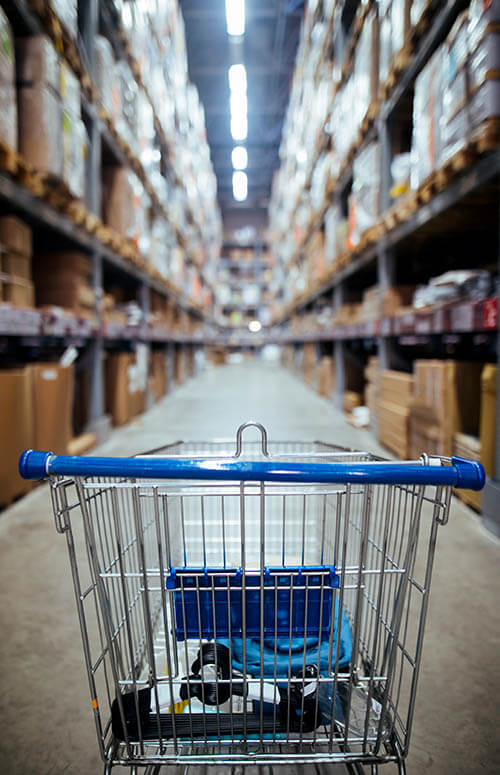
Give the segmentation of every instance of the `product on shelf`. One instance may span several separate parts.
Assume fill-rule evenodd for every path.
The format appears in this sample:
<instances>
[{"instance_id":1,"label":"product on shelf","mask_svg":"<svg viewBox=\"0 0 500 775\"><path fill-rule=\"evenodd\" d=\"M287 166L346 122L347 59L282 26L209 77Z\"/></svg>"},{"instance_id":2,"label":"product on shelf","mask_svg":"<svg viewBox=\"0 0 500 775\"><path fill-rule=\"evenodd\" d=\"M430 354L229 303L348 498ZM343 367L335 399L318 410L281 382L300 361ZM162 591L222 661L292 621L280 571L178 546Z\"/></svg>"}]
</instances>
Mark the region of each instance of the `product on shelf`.
<instances>
[{"instance_id":1,"label":"product on shelf","mask_svg":"<svg viewBox=\"0 0 500 775\"><path fill-rule=\"evenodd\" d=\"M63 108L63 179L72 194L77 198L83 198L85 191L85 161L88 143L85 126L81 118L81 103L80 86L78 80L70 68L62 61L61 66L61 93Z\"/></svg>"},{"instance_id":2,"label":"product on shelf","mask_svg":"<svg viewBox=\"0 0 500 775\"><path fill-rule=\"evenodd\" d=\"M0 288L0 298L15 306L30 307L34 304L32 277L32 237L31 228L15 216L2 216L0 220L0 271L1 275Z\"/></svg>"},{"instance_id":3,"label":"product on shelf","mask_svg":"<svg viewBox=\"0 0 500 775\"><path fill-rule=\"evenodd\" d=\"M376 222L380 211L380 186L378 172L380 165L380 147L377 142L373 142L360 151L353 163L353 182L351 194L349 198L349 226L348 247L355 247L359 242L362 234Z\"/></svg>"},{"instance_id":4,"label":"product on shelf","mask_svg":"<svg viewBox=\"0 0 500 775\"><path fill-rule=\"evenodd\" d=\"M356 120L360 126L371 104L377 99L379 82L379 33L377 9L373 7L366 15L354 55L354 80L356 97L353 107L357 115Z\"/></svg>"},{"instance_id":5,"label":"product on shelf","mask_svg":"<svg viewBox=\"0 0 500 775\"><path fill-rule=\"evenodd\" d=\"M95 81L97 94L100 104L104 109L109 117L113 117L115 107L113 97L115 89L119 90L119 85L115 83L114 73L115 63L113 49L108 39L103 36L97 35L94 42L95 60ZM118 106L116 106L116 111L118 114Z\"/></svg>"},{"instance_id":6,"label":"product on shelf","mask_svg":"<svg viewBox=\"0 0 500 775\"><path fill-rule=\"evenodd\" d=\"M379 0L378 6L379 10L380 38L380 80L382 84L386 81L391 67L396 56L404 47L410 27L411 20L410 18L411 0Z\"/></svg>"},{"instance_id":7,"label":"product on shelf","mask_svg":"<svg viewBox=\"0 0 500 775\"><path fill-rule=\"evenodd\" d=\"M23 494L30 489L29 483L21 478L18 471L18 462L20 454L26 449L35 448L32 385L32 375L29 367L12 369L0 369L0 405L2 409L2 432L0 436L0 505L8 505L14 498Z\"/></svg>"},{"instance_id":8,"label":"product on shelf","mask_svg":"<svg viewBox=\"0 0 500 775\"><path fill-rule=\"evenodd\" d=\"M0 116L0 140L14 150L17 149L17 109L15 84L16 80L14 46L14 42L11 27L4 12L0 7L0 103L1 107Z\"/></svg>"},{"instance_id":9,"label":"product on shelf","mask_svg":"<svg viewBox=\"0 0 500 775\"><path fill-rule=\"evenodd\" d=\"M413 376L402 372L387 370L380 372L377 431L379 442L403 459L408 459L409 453L409 425L410 407L413 396Z\"/></svg>"},{"instance_id":10,"label":"product on shelf","mask_svg":"<svg viewBox=\"0 0 500 775\"><path fill-rule=\"evenodd\" d=\"M440 127L442 116L443 99L442 101L444 51L441 46L434 54L417 77L415 83L413 110L412 165L411 180L412 188L417 189L439 165L441 157L441 131Z\"/></svg>"},{"instance_id":11,"label":"product on shelf","mask_svg":"<svg viewBox=\"0 0 500 775\"><path fill-rule=\"evenodd\" d=\"M492 276L487 270L452 270L430 280L427 286L421 286L416 289L413 298L413 308L420 309L432 306L442 302L452 301L461 298L475 300L486 298L494 292Z\"/></svg>"},{"instance_id":12,"label":"product on shelf","mask_svg":"<svg viewBox=\"0 0 500 775\"><path fill-rule=\"evenodd\" d=\"M381 312L381 291L379 286L376 285L363 291L363 297L359 317L360 321L369 321L379 319Z\"/></svg>"},{"instance_id":13,"label":"product on shelf","mask_svg":"<svg viewBox=\"0 0 500 775\"><path fill-rule=\"evenodd\" d=\"M378 414L379 392L379 383L380 379L379 360L377 356L373 356L368 359L367 365L364 371L364 377L366 381L365 387L364 402L369 409L370 421L372 425Z\"/></svg>"},{"instance_id":14,"label":"product on shelf","mask_svg":"<svg viewBox=\"0 0 500 775\"><path fill-rule=\"evenodd\" d=\"M144 356L133 353L109 353L105 361L106 411L111 415L113 425L120 426L128 422L135 416L143 411L145 407L145 389L147 378L147 360L144 364Z\"/></svg>"},{"instance_id":15,"label":"product on shelf","mask_svg":"<svg viewBox=\"0 0 500 775\"><path fill-rule=\"evenodd\" d=\"M95 305L95 298L93 290L90 285L91 263L87 255L75 251L73 252L55 252L36 255L33 264L33 270L35 286L35 294L37 306L54 306L69 309L74 313L83 316L92 316Z\"/></svg>"},{"instance_id":16,"label":"product on shelf","mask_svg":"<svg viewBox=\"0 0 500 775\"><path fill-rule=\"evenodd\" d=\"M317 390L319 394L327 398L331 398L335 390L335 361L333 357L329 356L323 356L318 364L317 385Z\"/></svg>"},{"instance_id":17,"label":"product on shelf","mask_svg":"<svg viewBox=\"0 0 500 775\"><path fill-rule=\"evenodd\" d=\"M51 5L57 17L72 39L76 41L78 33L78 19L77 0L51 0Z\"/></svg>"},{"instance_id":18,"label":"product on shelf","mask_svg":"<svg viewBox=\"0 0 500 775\"><path fill-rule=\"evenodd\" d=\"M343 409L346 414L351 414L354 409L362 405L363 399L362 395L360 393L350 390L346 390L343 395Z\"/></svg>"},{"instance_id":19,"label":"product on shelf","mask_svg":"<svg viewBox=\"0 0 500 775\"><path fill-rule=\"evenodd\" d=\"M383 293L381 301L382 305L382 317L392 317L401 313L412 307L415 290L415 285L401 285L391 287L387 289Z\"/></svg>"},{"instance_id":20,"label":"product on shelf","mask_svg":"<svg viewBox=\"0 0 500 775\"><path fill-rule=\"evenodd\" d=\"M67 454L68 445L73 436L72 422L74 374L73 366L62 366L58 363L35 363L32 367L34 414L34 448L49 450L57 454Z\"/></svg>"},{"instance_id":21,"label":"product on shelf","mask_svg":"<svg viewBox=\"0 0 500 775\"><path fill-rule=\"evenodd\" d=\"M38 171L62 177L64 156L63 151L63 105L61 99L61 76L60 61L51 42L43 35L25 38L17 41L17 48L20 65L19 74L18 104L19 108L19 150L28 162Z\"/></svg>"}]
</instances>

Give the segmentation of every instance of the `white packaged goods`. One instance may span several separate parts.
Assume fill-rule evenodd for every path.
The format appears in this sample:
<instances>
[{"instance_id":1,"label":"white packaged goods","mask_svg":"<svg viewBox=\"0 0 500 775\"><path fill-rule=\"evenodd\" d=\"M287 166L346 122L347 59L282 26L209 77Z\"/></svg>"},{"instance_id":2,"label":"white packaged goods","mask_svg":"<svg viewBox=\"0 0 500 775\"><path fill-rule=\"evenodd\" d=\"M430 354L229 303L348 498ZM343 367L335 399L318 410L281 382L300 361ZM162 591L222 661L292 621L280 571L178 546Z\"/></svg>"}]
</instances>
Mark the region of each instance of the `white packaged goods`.
<instances>
[{"instance_id":1,"label":"white packaged goods","mask_svg":"<svg viewBox=\"0 0 500 775\"><path fill-rule=\"evenodd\" d=\"M380 43L380 80L382 84L386 80L395 57L404 47L410 26L410 12L411 0L380 0L379 5Z\"/></svg>"},{"instance_id":2,"label":"white packaged goods","mask_svg":"<svg viewBox=\"0 0 500 775\"><path fill-rule=\"evenodd\" d=\"M441 158L441 133L440 128L442 109L443 61L444 54L442 46L435 53L420 73L415 82L413 113L412 164L411 184L413 188L417 188L438 165Z\"/></svg>"},{"instance_id":3,"label":"white packaged goods","mask_svg":"<svg viewBox=\"0 0 500 775\"><path fill-rule=\"evenodd\" d=\"M376 11L372 10L365 18L355 53L354 68L354 75L356 95L356 101L354 107L357 117L357 122L361 124L372 101L377 98L378 82L378 20Z\"/></svg>"},{"instance_id":4,"label":"white packaged goods","mask_svg":"<svg viewBox=\"0 0 500 775\"><path fill-rule=\"evenodd\" d=\"M61 95L64 112L75 118L81 118L81 102L80 85L77 77L71 68L63 60L61 63L60 73L61 77Z\"/></svg>"},{"instance_id":5,"label":"white packaged goods","mask_svg":"<svg viewBox=\"0 0 500 775\"><path fill-rule=\"evenodd\" d=\"M474 51L476 47L483 37L489 24L495 24L500 22L500 3L496 0L472 0L469 9L469 15L468 34L470 50Z\"/></svg>"},{"instance_id":6,"label":"white packaged goods","mask_svg":"<svg viewBox=\"0 0 500 775\"><path fill-rule=\"evenodd\" d=\"M9 23L2 9L0 7L0 103L1 107L0 116L0 140L5 143L13 149L17 149L17 111L15 81L15 64L14 45L12 33Z\"/></svg>"},{"instance_id":7,"label":"white packaged goods","mask_svg":"<svg viewBox=\"0 0 500 775\"><path fill-rule=\"evenodd\" d=\"M55 48L50 39L45 34L16 39L17 73L18 84L29 87L41 82L52 89L57 95L60 91L60 60Z\"/></svg>"},{"instance_id":8,"label":"white packaged goods","mask_svg":"<svg viewBox=\"0 0 500 775\"><path fill-rule=\"evenodd\" d=\"M429 4L429 0L412 0L410 13L411 25L414 26L419 22L422 15L424 11Z\"/></svg>"},{"instance_id":9,"label":"white packaged goods","mask_svg":"<svg viewBox=\"0 0 500 775\"><path fill-rule=\"evenodd\" d=\"M64 113L63 120L63 179L72 194L77 198L82 199L85 193L85 161L87 156L88 144L88 138L84 122L80 119L73 116L69 113Z\"/></svg>"},{"instance_id":10,"label":"white packaged goods","mask_svg":"<svg viewBox=\"0 0 500 775\"><path fill-rule=\"evenodd\" d=\"M78 23L77 0L51 0L51 4L54 11L59 20L73 39L76 40L78 32Z\"/></svg>"},{"instance_id":11,"label":"white packaged goods","mask_svg":"<svg viewBox=\"0 0 500 775\"><path fill-rule=\"evenodd\" d=\"M95 41L95 74L98 97L101 105L110 117L113 115L114 62L113 50L109 41L105 37L97 35Z\"/></svg>"},{"instance_id":12,"label":"white packaged goods","mask_svg":"<svg viewBox=\"0 0 500 775\"><path fill-rule=\"evenodd\" d=\"M349 198L349 230L348 247L355 247L358 243L363 232L375 223L380 211L380 192L378 171L380 167L380 148L378 142L373 142L358 154L353 163L353 182L351 194Z\"/></svg>"}]
</instances>

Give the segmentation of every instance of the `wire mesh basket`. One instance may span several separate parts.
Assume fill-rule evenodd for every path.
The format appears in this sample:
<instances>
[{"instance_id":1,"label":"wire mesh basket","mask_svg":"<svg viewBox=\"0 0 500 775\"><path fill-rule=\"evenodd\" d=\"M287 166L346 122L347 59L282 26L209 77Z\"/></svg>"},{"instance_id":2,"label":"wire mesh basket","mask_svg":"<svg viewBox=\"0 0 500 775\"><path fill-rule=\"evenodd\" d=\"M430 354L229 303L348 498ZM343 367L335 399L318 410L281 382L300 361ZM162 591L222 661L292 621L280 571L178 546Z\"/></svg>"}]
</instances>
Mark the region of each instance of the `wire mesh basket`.
<instances>
[{"instance_id":1,"label":"wire mesh basket","mask_svg":"<svg viewBox=\"0 0 500 775\"><path fill-rule=\"evenodd\" d=\"M238 429L236 443L228 441L180 443L134 458L70 458L32 451L23 454L19 468L26 478L49 476L57 531L66 535L97 736L107 772L117 764L157 768L164 764L267 764L336 762L370 764L396 762L402 772L410 738L438 525L448 520L452 485L480 489L485 481L481 465L466 460L422 457L420 461L396 463L320 442L268 443L264 427L250 422ZM257 425L262 439L243 446L242 435L247 425Z\"/></svg>"}]
</instances>

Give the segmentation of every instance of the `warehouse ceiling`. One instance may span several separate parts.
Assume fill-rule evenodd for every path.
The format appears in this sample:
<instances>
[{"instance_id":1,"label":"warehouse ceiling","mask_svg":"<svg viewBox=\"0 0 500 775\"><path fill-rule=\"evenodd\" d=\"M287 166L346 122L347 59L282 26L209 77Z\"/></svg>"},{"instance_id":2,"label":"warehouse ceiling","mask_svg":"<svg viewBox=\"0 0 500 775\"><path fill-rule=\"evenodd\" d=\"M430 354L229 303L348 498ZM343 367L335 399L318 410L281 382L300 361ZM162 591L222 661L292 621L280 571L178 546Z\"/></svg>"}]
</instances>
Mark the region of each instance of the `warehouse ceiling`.
<instances>
[{"instance_id":1,"label":"warehouse ceiling","mask_svg":"<svg viewBox=\"0 0 500 775\"><path fill-rule=\"evenodd\" d=\"M259 211L267 211L273 174L279 163L279 148L284 118L287 106L304 8L304 0L245 0L245 33L241 36L229 36L226 27L225 0L181 0L180 4L185 21L190 79L196 84L205 110L208 143L218 183L218 198L225 221L236 210L249 217ZM248 128L246 140L240 143L234 140L231 133L229 71L231 64L244 64L246 69L248 114ZM238 203L233 196L233 169L231 155L235 145L245 145L248 153L247 175L248 179L248 194L246 200Z\"/></svg>"}]
</instances>

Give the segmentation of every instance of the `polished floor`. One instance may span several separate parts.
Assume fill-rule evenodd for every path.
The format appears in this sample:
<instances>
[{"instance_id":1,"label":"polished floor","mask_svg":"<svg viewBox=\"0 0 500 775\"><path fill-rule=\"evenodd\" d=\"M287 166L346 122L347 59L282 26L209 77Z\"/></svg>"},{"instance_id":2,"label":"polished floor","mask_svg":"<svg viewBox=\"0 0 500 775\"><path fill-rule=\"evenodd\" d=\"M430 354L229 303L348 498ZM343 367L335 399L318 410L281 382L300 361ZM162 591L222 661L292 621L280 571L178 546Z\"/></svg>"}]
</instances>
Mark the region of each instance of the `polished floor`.
<instances>
[{"instance_id":1,"label":"polished floor","mask_svg":"<svg viewBox=\"0 0 500 775\"><path fill-rule=\"evenodd\" d=\"M80 644L80 638L64 538L55 532L48 489L44 485L0 515L0 772L9 775L84 775L101 772ZM440 529L413 736L407 767L409 775L452 775L497 774L500 768L500 542L483 529L480 518L454 498L449 524ZM312 440L317 439L377 451L377 445L370 433L352 429L337 410L289 373L269 365L249 363L206 371L188 382L131 425L116 431L97 452L104 454L134 454L181 438L204 439L233 435L238 424L252 418L266 424L271 438Z\"/></svg>"}]
</instances>

